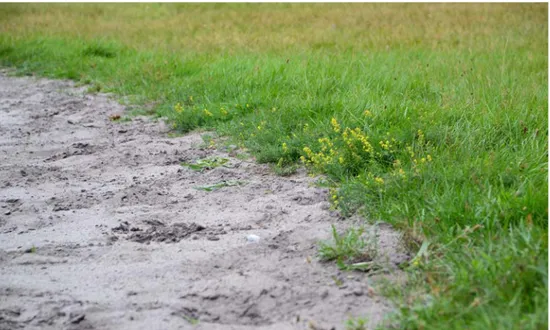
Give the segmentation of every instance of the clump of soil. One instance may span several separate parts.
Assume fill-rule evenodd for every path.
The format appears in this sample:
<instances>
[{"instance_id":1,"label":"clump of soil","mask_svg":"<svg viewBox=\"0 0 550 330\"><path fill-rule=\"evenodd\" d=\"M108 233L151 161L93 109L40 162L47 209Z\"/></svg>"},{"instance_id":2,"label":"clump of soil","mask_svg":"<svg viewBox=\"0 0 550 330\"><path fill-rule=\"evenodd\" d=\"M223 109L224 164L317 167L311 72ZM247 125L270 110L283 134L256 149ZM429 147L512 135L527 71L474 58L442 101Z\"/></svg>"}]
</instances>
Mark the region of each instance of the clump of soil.
<instances>
[{"instance_id":1,"label":"clump of soil","mask_svg":"<svg viewBox=\"0 0 550 330\"><path fill-rule=\"evenodd\" d=\"M129 223L125 222L116 227L112 228L113 232L126 234L123 236L128 240L140 243L160 242L171 243L176 243L194 233L204 231L207 227L194 223L189 224L183 223L175 223L167 226L163 223L159 221L154 222L150 222L150 226L145 231L137 227L130 227Z\"/></svg>"}]
</instances>

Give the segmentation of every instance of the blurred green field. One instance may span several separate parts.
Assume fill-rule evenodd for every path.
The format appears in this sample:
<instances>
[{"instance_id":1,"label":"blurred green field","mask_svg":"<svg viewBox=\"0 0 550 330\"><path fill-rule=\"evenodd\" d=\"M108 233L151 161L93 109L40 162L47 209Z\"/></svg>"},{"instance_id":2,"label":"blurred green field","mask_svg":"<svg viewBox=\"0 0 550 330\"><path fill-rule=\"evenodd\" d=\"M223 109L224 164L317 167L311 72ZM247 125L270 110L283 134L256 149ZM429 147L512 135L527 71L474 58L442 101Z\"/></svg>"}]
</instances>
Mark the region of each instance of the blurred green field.
<instances>
[{"instance_id":1,"label":"blurred green field","mask_svg":"<svg viewBox=\"0 0 550 330\"><path fill-rule=\"evenodd\" d=\"M92 85L89 90L110 92L168 119L178 133L200 128L214 129L250 151L261 162L270 162L279 174L291 173L297 164L304 163L312 172L326 175L334 206L344 214L359 212L369 221L390 221L405 233L404 240L413 251L426 249L406 268L410 278L406 286L391 285L385 291L400 307L393 320L399 329L547 329L548 280L548 4L392 4L0 4L0 64L16 68L18 73L72 79Z\"/></svg>"}]
</instances>

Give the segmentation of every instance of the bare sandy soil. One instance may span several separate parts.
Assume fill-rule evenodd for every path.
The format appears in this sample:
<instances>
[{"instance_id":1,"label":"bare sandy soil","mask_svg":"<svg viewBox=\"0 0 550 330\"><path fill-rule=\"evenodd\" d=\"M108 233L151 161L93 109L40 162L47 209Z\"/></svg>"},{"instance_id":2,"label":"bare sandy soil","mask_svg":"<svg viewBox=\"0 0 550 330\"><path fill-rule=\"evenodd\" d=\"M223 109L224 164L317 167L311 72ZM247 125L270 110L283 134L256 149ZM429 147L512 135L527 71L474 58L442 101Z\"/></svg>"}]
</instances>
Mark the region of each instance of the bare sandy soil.
<instances>
[{"instance_id":1,"label":"bare sandy soil","mask_svg":"<svg viewBox=\"0 0 550 330\"><path fill-rule=\"evenodd\" d=\"M372 289L369 274L340 272L334 265L319 262L316 257L318 240L330 238L330 224L347 225L329 207L325 190L315 186L312 179L301 173L288 178L273 176L268 167L232 157L222 151L205 149L199 133L175 138L167 138L167 128L162 122L136 116L131 122L112 122L108 116L125 113L124 107L103 95L89 95L69 82L9 77L2 72L0 81L0 329L342 329L348 317L367 317L371 326L377 324L393 307ZM386 225L378 225L379 249L390 267L403 261L407 256L399 251L399 236ZM228 165L198 173L179 164L213 156L229 158ZM201 186L237 179L242 184L209 191L195 189ZM247 242L247 235L260 236L260 242Z\"/></svg>"}]
</instances>

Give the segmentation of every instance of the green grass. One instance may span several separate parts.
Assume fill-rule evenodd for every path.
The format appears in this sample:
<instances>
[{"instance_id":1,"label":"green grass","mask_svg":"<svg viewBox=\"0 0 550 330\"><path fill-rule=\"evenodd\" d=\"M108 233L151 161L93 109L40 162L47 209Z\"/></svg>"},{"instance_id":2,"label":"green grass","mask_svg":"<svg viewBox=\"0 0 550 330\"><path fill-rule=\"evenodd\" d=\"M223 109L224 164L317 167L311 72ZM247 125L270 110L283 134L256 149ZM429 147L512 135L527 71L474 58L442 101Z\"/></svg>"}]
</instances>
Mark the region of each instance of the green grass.
<instances>
[{"instance_id":1,"label":"green grass","mask_svg":"<svg viewBox=\"0 0 550 330\"><path fill-rule=\"evenodd\" d=\"M385 269L378 261L374 259L378 256L376 232L366 233L364 228L350 228L344 234L339 234L334 226L332 226L332 242L320 242L318 255L322 261L330 261L334 260L341 270L354 270L367 272L373 273Z\"/></svg>"},{"instance_id":2,"label":"green grass","mask_svg":"<svg viewBox=\"0 0 550 330\"><path fill-rule=\"evenodd\" d=\"M359 318L355 319L350 319L345 322L346 330L368 330L367 325L367 319L362 318Z\"/></svg>"},{"instance_id":3,"label":"green grass","mask_svg":"<svg viewBox=\"0 0 550 330\"><path fill-rule=\"evenodd\" d=\"M181 165L189 168L195 171L202 172L213 169L220 166L228 166L224 164L229 163L229 159L225 158L217 157L212 157L214 158L199 159L194 162L196 163L181 163Z\"/></svg>"},{"instance_id":4,"label":"green grass","mask_svg":"<svg viewBox=\"0 0 550 330\"><path fill-rule=\"evenodd\" d=\"M319 250L319 255L321 260L326 261L336 260L341 262L350 260L351 262L360 261L368 261L373 260L376 256L377 250L375 246L371 245L371 240L368 241L364 236L364 228L352 228L343 234L338 234L336 228L332 225L332 234L333 242L321 242Z\"/></svg>"},{"instance_id":5,"label":"green grass","mask_svg":"<svg viewBox=\"0 0 550 330\"><path fill-rule=\"evenodd\" d=\"M283 172L302 160L313 173L323 173L331 183L333 204L345 214L361 213L370 221L384 220L401 229L412 252L421 252L408 268L409 283L386 291L401 306L395 322L402 329L547 329L548 201L548 9L546 4L155 4L124 5L90 4L1 4L0 9L0 65L15 67L18 73L71 79L90 84L93 91L112 92L131 103L170 119L176 134L207 127L231 138L233 144L245 147L260 162L271 162Z\"/></svg>"},{"instance_id":6,"label":"green grass","mask_svg":"<svg viewBox=\"0 0 550 330\"><path fill-rule=\"evenodd\" d=\"M195 189L210 192L218 190L225 187L229 187L238 186L246 184L246 182L235 180L225 180L217 183L212 184L208 185L194 187Z\"/></svg>"}]
</instances>

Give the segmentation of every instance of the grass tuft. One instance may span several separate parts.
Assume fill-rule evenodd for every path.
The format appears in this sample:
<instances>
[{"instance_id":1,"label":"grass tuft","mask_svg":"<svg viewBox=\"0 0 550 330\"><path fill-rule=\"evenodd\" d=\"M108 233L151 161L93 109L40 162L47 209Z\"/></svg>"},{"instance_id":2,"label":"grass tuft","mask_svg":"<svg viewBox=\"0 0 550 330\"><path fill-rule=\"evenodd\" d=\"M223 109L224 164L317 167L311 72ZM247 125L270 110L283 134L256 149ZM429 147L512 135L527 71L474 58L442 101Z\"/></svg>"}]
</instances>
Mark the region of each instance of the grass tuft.
<instances>
[{"instance_id":1,"label":"grass tuft","mask_svg":"<svg viewBox=\"0 0 550 330\"><path fill-rule=\"evenodd\" d=\"M215 157L211 158L205 159L200 159L195 162L194 164L190 163L181 163L182 166L186 166L195 171L202 172L213 169L217 167L222 166L228 167L229 166L225 164L229 162L229 159L220 157Z\"/></svg>"},{"instance_id":2,"label":"grass tuft","mask_svg":"<svg viewBox=\"0 0 550 330\"><path fill-rule=\"evenodd\" d=\"M93 44L85 47L82 53L85 56L93 56L105 58L114 58L116 55L116 50L111 47L99 44Z\"/></svg>"},{"instance_id":3,"label":"grass tuft","mask_svg":"<svg viewBox=\"0 0 550 330\"><path fill-rule=\"evenodd\" d=\"M343 235L339 235L334 225L332 227L332 236L333 242L321 242L319 249L319 256L322 261L328 261L335 260L341 269L349 267L359 269L365 263L371 262L376 257L377 253L375 238L373 237L366 238L365 235L364 228L349 228Z\"/></svg>"}]
</instances>

